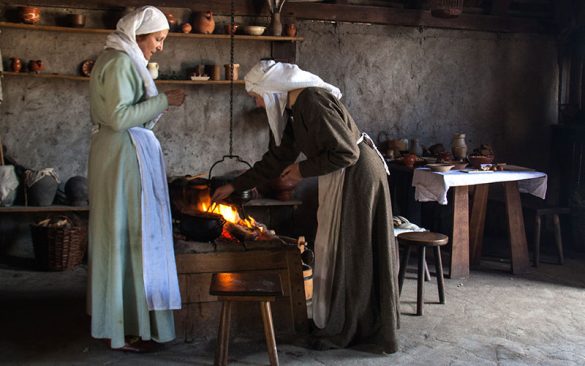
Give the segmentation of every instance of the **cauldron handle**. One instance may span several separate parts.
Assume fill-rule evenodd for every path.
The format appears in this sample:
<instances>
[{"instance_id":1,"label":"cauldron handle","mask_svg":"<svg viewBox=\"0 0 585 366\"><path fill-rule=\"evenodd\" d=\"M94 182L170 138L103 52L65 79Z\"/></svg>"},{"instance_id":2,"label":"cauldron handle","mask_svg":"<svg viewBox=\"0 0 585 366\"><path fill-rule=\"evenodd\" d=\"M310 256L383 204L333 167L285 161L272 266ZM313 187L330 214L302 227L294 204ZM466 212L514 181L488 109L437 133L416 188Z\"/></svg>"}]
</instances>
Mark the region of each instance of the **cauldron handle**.
<instances>
[{"instance_id":1,"label":"cauldron handle","mask_svg":"<svg viewBox=\"0 0 585 366\"><path fill-rule=\"evenodd\" d=\"M252 165L246 161L242 159L239 155L224 155L221 160L216 161L211 167L209 171L208 178L210 181L212 177L212 172L216 165L217 165L223 162L227 159L234 159L238 162L244 163L245 164L250 168L252 168Z\"/></svg>"}]
</instances>

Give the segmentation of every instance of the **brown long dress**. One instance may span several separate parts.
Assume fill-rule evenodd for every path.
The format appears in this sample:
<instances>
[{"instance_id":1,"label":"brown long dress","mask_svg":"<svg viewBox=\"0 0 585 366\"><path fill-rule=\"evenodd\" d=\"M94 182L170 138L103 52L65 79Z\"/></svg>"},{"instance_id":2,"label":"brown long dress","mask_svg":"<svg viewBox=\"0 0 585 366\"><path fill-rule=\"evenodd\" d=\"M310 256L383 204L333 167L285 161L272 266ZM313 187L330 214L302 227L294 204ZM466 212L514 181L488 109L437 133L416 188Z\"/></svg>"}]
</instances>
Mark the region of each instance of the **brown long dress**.
<instances>
[{"instance_id":1,"label":"brown long dress","mask_svg":"<svg viewBox=\"0 0 585 366\"><path fill-rule=\"evenodd\" d=\"M237 191L248 189L278 176L284 168L295 161L301 151L308 158L298 164L303 177L324 175L345 167L340 235L341 240L338 245L329 315L325 327L317 332L324 345L343 347L366 343L374 343L380 345L386 353L397 352L398 346L396 330L399 324L399 298L397 278L397 255L392 228L392 212L387 177L381 160L372 147L366 143L355 144L361 133L343 104L322 88L306 88L299 95L294 105L280 145L276 147L272 140L268 151L253 167L235 180L234 186Z\"/></svg>"}]
</instances>

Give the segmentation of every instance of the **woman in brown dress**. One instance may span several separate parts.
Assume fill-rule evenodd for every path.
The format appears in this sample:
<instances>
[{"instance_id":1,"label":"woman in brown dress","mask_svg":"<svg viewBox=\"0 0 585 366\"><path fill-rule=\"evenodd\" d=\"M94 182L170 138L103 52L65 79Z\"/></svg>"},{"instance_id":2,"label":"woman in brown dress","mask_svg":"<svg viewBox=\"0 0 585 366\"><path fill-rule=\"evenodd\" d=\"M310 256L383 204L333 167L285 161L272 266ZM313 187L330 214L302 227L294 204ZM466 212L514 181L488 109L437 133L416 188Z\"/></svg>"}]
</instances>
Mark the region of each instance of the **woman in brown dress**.
<instances>
[{"instance_id":1,"label":"woman in brown dress","mask_svg":"<svg viewBox=\"0 0 585 366\"><path fill-rule=\"evenodd\" d=\"M269 148L260 161L230 184L218 188L213 195L214 200L224 199L233 192L249 189L281 175L285 180L297 181L305 177L319 176L319 207L317 215L318 226L315 242L315 256L313 317L316 327L316 348L346 347L358 344L378 344L384 352L392 353L398 350L396 329L399 323L399 303L397 277L397 253L392 230L392 212L387 177L387 168L371 139L360 131L345 107L339 100L342 96L338 88L326 83L317 76L302 70L295 65L262 60L245 77L247 91L255 97L257 105L265 108L272 133ZM296 162L301 152L306 156L305 160Z\"/></svg>"}]
</instances>

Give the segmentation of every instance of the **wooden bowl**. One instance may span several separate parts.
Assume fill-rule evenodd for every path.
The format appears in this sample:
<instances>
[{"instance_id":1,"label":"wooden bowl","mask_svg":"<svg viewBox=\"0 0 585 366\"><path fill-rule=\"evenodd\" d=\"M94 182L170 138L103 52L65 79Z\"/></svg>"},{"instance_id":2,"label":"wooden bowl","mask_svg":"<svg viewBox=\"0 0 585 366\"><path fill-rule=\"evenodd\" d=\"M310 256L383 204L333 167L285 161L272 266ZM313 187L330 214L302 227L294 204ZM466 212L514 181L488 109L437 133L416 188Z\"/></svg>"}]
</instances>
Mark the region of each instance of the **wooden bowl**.
<instances>
[{"instance_id":1,"label":"wooden bowl","mask_svg":"<svg viewBox=\"0 0 585 366\"><path fill-rule=\"evenodd\" d=\"M427 164L427 167L429 167L431 171L438 172L446 172L452 169L455 166L452 164L437 163L433 164Z\"/></svg>"},{"instance_id":2,"label":"wooden bowl","mask_svg":"<svg viewBox=\"0 0 585 366\"><path fill-rule=\"evenodd\" d=\"M468 158L467 158L471 166L472 167L476 169L480 169L482 164L492 164L494 160L495 157L492 155L469 155Z\"/></svg>"},{"instance_id":3,"label":"wooden bowl","mask_svg":"<svg viewBox=\"0 0 585 366\"><path fill-rule=\"evenodd\" d=\"M460 161L445 161L442 163L453 165L452 171L453 170L460 170L465 168L468 164L468 162Z\"/></svg>"}]
</instances>

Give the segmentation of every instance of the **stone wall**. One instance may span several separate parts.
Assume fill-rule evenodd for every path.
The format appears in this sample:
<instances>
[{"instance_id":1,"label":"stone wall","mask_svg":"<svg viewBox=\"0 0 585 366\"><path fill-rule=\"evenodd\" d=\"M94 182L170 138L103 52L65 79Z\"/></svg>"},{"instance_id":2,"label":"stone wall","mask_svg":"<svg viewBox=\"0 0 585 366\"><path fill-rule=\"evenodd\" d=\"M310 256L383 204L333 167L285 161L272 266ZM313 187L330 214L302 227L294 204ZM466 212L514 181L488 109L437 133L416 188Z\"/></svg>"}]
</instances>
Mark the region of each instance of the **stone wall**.
<instances>
[{"instance_id":1,"label":"stone wall","mask_svg":"<svg viewBox=\"0 0 585 366\"><path fill-rule=\"evenodd\" d=\"M549 125L556 122L557 84L556 46L553 36L525 34L501 34L361 24L314 22L305 21L298 24L299 34L306 39L297 44L297 60L301 67L340 87L345 102L359 126L375 139L382 130L392 137L417 138L425 147L439 142L448 147L453 133L467 133L467 144L472 148L482 143L492 143L499 161L527 165L540 169L547 169L549 154ZM2 80L4 100L0 107L0 134L9 154L24 166L32 168L55 167L62 178L86 174L91 125L88 100L88 81L80 81L6 76ZM169 176L201 173L206 174L213 163L228 152L229 122L229 86L183 86L187 94L184 106L170 109L155 129L163 147ZM4 28L0 36L0 48L6 70L8 57L43 60L47 73L77 74L81 61L97 56L104 44L106 34L67 33ZM165 51L153 59L161 65L161 74L179 73L202 63L229 63L229 40L200 40L172 37L165 43ZM267 146L268 129L264 112L255 108L252 98L247 96L242 85L236 85L234 92L234 152L251 162L259 159ZM241 76L259 59L270 54L270 42L236 41L235 62L241 63ZM315 190L301 188L301 194Z\"/></svg>"}]
</instances>

